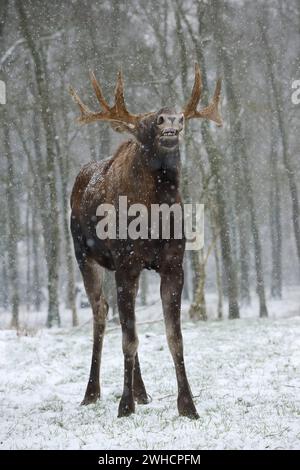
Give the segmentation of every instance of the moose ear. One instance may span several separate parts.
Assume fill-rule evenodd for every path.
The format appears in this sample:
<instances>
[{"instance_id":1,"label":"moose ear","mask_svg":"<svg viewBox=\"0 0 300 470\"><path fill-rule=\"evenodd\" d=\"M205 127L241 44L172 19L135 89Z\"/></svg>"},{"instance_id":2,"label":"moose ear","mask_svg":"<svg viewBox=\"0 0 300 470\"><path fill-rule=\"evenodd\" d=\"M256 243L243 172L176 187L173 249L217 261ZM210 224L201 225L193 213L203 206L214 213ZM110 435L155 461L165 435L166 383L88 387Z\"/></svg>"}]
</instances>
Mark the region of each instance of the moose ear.
<instances>
[{"instance_id":1,"label":"moose ear","mask_svg":"<svg viewBox=\"0 0 300 470\"><path fill-rule=\"evenodd\" d=\"M133 124L116 121L111 121L110 124L111 128L115 131L121 133L125 132L130 133L134 135L136 134L136 126L134 125Z\"/></svg>"},{"instance_id":2,"label":"moose ear","mask_svg":"<svg viewBox=\"0 0 300 470\"><path fill-rule=\"evenodd\" d=\"M138 131L138 127L141 131L142 128L146 133L149 126L150 122L154 122L156 114L155 112L150 112L143 115L136 125L135 124L123 122L124 121L114 120L110 121L110 127L115 131L119 133L129 133L134 136L137 137Z\"/></svg>"}]
</instances>

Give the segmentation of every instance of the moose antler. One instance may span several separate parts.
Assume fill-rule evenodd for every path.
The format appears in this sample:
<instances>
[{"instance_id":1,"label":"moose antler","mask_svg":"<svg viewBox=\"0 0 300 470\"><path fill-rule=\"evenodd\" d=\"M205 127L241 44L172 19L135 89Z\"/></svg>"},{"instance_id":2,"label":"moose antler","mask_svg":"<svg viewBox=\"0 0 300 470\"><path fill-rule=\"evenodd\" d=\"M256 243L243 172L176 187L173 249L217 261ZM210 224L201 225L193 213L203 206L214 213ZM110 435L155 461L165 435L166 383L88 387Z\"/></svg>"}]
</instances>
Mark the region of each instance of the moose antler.
<instances>
[{"instance_id":1,"label":"moose antler","mask_svg":"<svg viewBox=\"0 0 300 470\"><path fill-rule=\"evenodd\" d=\"M82 101L73 87L69 86L69 90L74 100L78 105L80 109L81 115L78 119L79 122L83 124L89 123L101 120L104 121L110 121L114 129L121 132L124 131L134 131L138 122L145 115L143 114L135 115L128 112L125 104L124 95L124 88L122 72L120 70L118 73L115 91L115 103L111 108L105 99L100 86L95 76L94 72L90 71L90 79L99 103L103 111L97 112L91 111Z\"/></svg>"},{"instance_id":2,"label":"moose antler","mask_svg":"<svg viewBox=\"0 0 300 470\"><path fill-rule=\"evenodd\" d=\"M212 100L208 106L198 111L197 108L201 97L202 89L202 85L201 72L198 63L195 63L195 75L194 84L192 92L190 99L184 109L183 112L185 119L200 118L205 118L214 121L218 126L222 126L222 119L218 107L220 99L221 89L221 79L218 79L217 82Z\"/></svg>"}]
</instances>

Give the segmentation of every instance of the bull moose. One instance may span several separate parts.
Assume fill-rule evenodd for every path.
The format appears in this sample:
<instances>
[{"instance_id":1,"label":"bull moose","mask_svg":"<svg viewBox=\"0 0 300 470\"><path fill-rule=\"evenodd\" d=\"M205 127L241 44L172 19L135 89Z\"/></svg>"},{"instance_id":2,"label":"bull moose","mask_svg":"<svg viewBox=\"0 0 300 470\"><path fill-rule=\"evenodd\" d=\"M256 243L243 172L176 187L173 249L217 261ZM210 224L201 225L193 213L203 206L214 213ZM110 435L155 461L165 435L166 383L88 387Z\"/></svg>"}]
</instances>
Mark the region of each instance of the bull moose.
<instances>
[{"instance_id":1,"label":"bull moose","mask_svg":"<svg viewBox=\"0 0 300 470\"><path fill-rule=\"evenodd\" d=\"M95 403L100 396L100 383L99 379L101 356L108 306L103 293L103 269L115 271L118 307L122 334L122 343L124 358L124 386L118 412L119 418L135 412L135 401L141 405L149 402L142 376L138 356L138 341L135 316L135 302L140 274L143 269L152 269L159 273L161 281L160 290L168 343L175 367L178 387L178 410L180 415L195 419L199 417L194 404L185 369L180 318L181 298L184 278L183 269L185 239L124 239L120 237L101 239L97 236L97 208L102 204L112 204L118 212L119 196L127 196L128 204L140 203L150 208L151 204L182 204L179 188L181 167L180 162L179 136L183 129L185 121L195 118L210 119L220 126L222 122L218 109L222 82L218 79L212 100L206 108L196 110L201 97L202 85L200 67L195 63L195 78L191 97L182 112L176 112L175 108L165 107L156 112L141 114L131 114L125 105L122 73L119 71L115 92L115 102L112 107L107 103L95 75L91 72L91 82L102 110L94 113L83 103L74 89L69 89L81 112L79 122L87 124L97 121L108 121L114 130L131 134L133 138L121 144L111 159L87 163L80 171L76 179L71 196L71 227L76 257L83 279L85 288L93 310L93 348L90 375L82 405Z\"/></svg>"}]
</instances>

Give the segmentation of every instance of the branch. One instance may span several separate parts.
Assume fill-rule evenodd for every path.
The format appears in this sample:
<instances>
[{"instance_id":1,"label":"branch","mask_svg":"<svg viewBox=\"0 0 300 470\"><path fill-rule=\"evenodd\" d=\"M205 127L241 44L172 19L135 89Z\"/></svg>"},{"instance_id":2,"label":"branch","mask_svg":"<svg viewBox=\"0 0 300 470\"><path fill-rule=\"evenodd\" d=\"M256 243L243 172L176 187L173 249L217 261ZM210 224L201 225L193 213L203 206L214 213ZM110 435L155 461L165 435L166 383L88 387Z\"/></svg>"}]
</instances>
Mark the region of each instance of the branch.
<instances>
[{"instance_id":1,"label":"branch","mask_svg":"<svg viewBox=\"0 0 300 470\"><path fill-rule=\"evenodd\" d=\"M0 67L2 67L18 46L26 43L28 41L24 38L16 41L5 53L0 60ZM61 37L62 33L61 31L57 31L57 32L51 35L49 35L43 36L38 39L38 41L43 42L49 40L56 39Z\"/></svg>"}]
</instances>

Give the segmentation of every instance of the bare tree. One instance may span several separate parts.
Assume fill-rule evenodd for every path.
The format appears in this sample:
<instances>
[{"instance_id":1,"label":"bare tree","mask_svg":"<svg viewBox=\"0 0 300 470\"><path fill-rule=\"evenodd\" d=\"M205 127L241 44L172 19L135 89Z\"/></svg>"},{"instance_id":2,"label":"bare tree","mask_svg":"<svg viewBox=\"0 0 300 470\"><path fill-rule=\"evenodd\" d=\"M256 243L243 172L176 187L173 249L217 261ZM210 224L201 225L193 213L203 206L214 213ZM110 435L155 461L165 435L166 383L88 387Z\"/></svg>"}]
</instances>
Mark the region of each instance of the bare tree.
<instances>
[{"instance_id":1,"label":"bare tree","mask_svg":"<svg viewBox=\"0 0 300 470\"><path fill-rule=\"evenodd\" d=\"M45 58L42 51L34 37L30 25L30 20L27 14L22 1L16 0L16 8L18 12L20 20L20 27L32 57L34 64L34 70L41 112L41 119L45 135L46 145L46 162L47 188L49 192L49 203L48 226L49 236L45 246L46 252L46 259L48 270L48 291L49 295L47 325L49 328L54 324L60 325L60 321L58 295L59 257L59 230L56 181L55 175L56 169L55 164L56 160L55 147L55 138L53 122L53 117L50 111L51 107L48 88L45 78L45 69L44 62Z\"/></svg>"},{"instance_id":2,"label":"bare tree","mask_svg":"<svg viewBox=\"0 0 300 470\"><path fill-rule=\"evenodd\" d=\"M7 243L8 257L8 268L10 285L12 314L11 327L17 329L19 326L19 303L20 305L19 288L18 259L18 245L19 229L17 207L17 197L19 192L16 187L15 168L15 163L12 151L11 152L10 133L7 115L4 108L2 112L1 120L5 153L7 161L6 182L6 209L8 224L8 239Z\"/></svg>"},{"instance_id":3,"label":"bare tree","mask_svg":"<svg viewBox=\"0 0 300 470\"><path fill-rule=\"evenodd\" d=\"M274 66L274 55L270 45L267 33L268 22L268 13L266 7L261 7L257 19L261 36L261 41L265 55L266 66L272 89L275 109L278 122L278 128L281 141L283 161L289 186L293 216L292 219L295 239L298 258L300 263L300 217L299 198L297 184L297 180L289 152L289 145L284 114L284 108L283 93L279 82L275 75Z\"/></svg>"}]
</instances>

